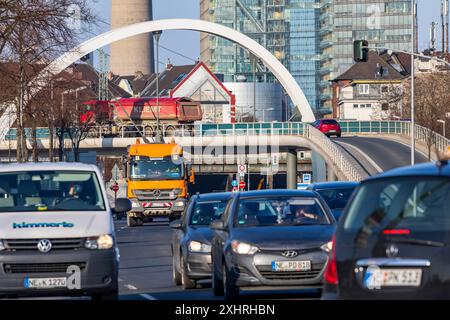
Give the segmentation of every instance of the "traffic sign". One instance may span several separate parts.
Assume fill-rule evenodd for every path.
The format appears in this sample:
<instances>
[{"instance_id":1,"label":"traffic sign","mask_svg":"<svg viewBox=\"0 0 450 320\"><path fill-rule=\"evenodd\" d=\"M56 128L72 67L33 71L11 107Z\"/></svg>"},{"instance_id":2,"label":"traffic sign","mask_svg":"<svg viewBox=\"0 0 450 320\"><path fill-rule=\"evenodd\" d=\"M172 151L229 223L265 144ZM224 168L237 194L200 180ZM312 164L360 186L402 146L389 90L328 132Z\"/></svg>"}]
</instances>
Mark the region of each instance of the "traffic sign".
<instances>
[{"instance_id":1,"label":"traffic sign","mask_svg":"<svg viewBox=\"0 0 450 320\"><path fill-rule=\"evenodd\" d=\"M232 182L232 186L235 187L239 186L238 185L238 184L237 180L233 180Z\"/></svg>"},{"instance_id":2,"label":"traffic sign","mask_svg":"<svg viewBox=\"0 0 450 320\"><path fill-rule=\"evenodd\" d=\"M241 176L241 174L245 174L247 171L247 165L243 164L239 164L238 167L238 172Z\"/></svg>"},{"instance_id":3,"label":"traffic sign","mask_svg":"<svg viewBox=\"0 0 450 320\"><path fill-rule=\"evenodd\" d=\"M246 185L245 181L240 181L239 184L239 188L241 189L245 189Z\"/></svg>"},{"instance_id":4,"label":"traffic sign","mask_svg":"<svg viewBox=\"0 0 450 320\"><path fill-rule=\"evenodd\" d=\"M274 166L278 166L279 164L279 155L277 154L272 154L272 165Z\"/></svg>"},{"instance_id":5,"label":"traffic sign","mask_svg":"<svg viewBox=\"0 0 450 320\"><path fill-rule=\"evenodd\" d=\"M111 187L112 191L114 191L116 194L119 190L119 186L117 183L115 184Z\"/></svg>"},{"instance_id":6,"label":"traffic sign","mask_svg":"<svg viewBox=\"0 0 450 320\"><path fill-rule=\"evenodd\" d=\"M303 183L306 184L311 184L311 174L307 173L309 174L303 174Z\"/></svg>"}]
</instances>

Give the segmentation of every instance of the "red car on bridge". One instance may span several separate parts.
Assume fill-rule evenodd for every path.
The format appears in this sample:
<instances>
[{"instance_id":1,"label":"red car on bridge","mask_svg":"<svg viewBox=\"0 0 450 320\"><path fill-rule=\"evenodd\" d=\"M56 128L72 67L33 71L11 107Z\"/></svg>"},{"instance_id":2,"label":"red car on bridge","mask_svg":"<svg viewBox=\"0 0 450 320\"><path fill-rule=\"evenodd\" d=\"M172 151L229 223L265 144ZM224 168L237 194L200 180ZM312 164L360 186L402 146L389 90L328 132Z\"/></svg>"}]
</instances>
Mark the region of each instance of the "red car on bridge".
<instances>
[{"instance_id":1,"label":"red car on bridge","mask_svg":"<svg viewBox=\"0 0 450 320\"><path fill-rule=\"evenodd\" d=\"M322 119L315 121L313 124L313 126L329 137L332 136L341 137L342 132L339 123L334 119Z\"/></svg>"}]
</instances>

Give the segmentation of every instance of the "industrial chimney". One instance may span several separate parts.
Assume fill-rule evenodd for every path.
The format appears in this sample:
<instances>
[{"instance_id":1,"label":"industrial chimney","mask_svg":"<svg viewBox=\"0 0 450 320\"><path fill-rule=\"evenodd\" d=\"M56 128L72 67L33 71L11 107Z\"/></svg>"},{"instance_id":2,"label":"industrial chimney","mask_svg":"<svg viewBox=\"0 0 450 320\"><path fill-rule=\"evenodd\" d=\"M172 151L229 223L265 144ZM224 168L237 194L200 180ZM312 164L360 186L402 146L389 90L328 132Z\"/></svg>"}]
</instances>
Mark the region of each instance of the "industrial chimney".
<instances>
[{"instance_id":1,"label":"industrial chimney","mask_svg":"<svg viewBox=\"0 0 450 320\"><path fill-rule=\"evenodd\" d=\"M441 0L441 12L442 32L442 52L445 53L449 53L449 0Z\"/></svg>"},{"instance_id":2,"label":"industrial chimney","mask_svg":"<svg viewBox=\"0 0 450 320\"><path fill-rule=\"evenodd\" d=\"M113 43L111 46L111 51L110 68L113 73L117 75L134 75L136 71L140 71L145 74L150 74L154 72L154 58L152 33L137 36ZM152 0L111 0L111 29L113 29L141 22L152 20Z\"/></svg>"},{"instance_id":3,"label":"industrial chimney","mask_svg":"<svg viewBox=\"0 0 450 320\"><path fill-rule=\"evenodd\" d=\"M436 23L434 22L432 22L430 30L430 47L429 47L431 51L435 51L436 49Z\"/></svg>"}]
</instances>

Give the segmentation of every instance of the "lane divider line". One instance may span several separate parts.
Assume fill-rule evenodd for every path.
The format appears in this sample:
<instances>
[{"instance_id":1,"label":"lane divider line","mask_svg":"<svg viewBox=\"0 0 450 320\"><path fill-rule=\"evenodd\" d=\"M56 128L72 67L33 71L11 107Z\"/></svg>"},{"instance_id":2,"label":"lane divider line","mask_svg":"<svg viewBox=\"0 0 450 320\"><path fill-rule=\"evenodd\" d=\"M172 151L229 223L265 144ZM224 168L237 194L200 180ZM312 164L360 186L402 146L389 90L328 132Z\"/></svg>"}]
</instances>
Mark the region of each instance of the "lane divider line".
<instances>
[{"instance_id":1,"label":"lane divider line","mask_svg":"<svg viewBox=\"0 0 450 320\"><path fill-rule=\"evenodd\" d=\"M138 288L130 284L128 284L124 286L126 287L126 288L130 290L138 290Z\"/></svg>"},{"instance_id":2,"label":"lane divider line","mask_svg":"<svg viewBox=\"0 0 450 320\"><path fill-rule=\"evenodd\" d=\"M382 173L383 171L379 165L371 158L364 152L359 148L351 144L340 141L337 142L348 147L353 148L361 154L374 168L374 169L378 171L378 173Z\"/></svg>"},{"instance_id":3,"label":"lane divider line","mask_svg":"<svg viewBox=\"0 0 450 320\"><path fill-rule=\"evenodd\" d=\"M148 294L147 294L143 293L145 294L140 294L140 296L147 300L151 300L153 301L157 300L156 298Z\"/></svg>"}]
</instances>

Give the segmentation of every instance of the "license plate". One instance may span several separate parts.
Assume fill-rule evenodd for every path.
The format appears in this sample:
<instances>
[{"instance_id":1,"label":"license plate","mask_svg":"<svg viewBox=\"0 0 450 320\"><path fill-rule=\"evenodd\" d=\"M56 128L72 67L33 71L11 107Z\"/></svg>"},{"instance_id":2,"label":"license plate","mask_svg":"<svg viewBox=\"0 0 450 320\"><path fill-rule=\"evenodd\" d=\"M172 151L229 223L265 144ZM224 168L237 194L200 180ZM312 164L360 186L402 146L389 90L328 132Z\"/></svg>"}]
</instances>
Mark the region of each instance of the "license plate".
<instances>
[{"instance_id":1,"label":"license plate","mask_svg":"<svg viewBox=\"0 0 450 320\"><path fill-rule=\"evenodd\" d=\"M338 131L334 130L329 130L329 133L336 133Z\"/></svg>"},{"instance_id":2,"label":"license plate","mask_svg":"<svg viewBox=\"0 0 450 320\"><path fill-rule=\"evenodd\" d=\"M416 287L420 286L422 274L422 269L376 269L374 270L369 270L365 273L364 282L365 286L370 289L375 289L385 287Z\"/></svg>"},{"instance_id":3,"label":"license plate","mask_svg":"<svg viewBox=\"0 0 450 320\"><path fill-rule=\"evenodd\" d=\"M28 278L28 277L24 279L24 286L27 288L63 288L67 287L67 278L63 277L59 278Z\"/></svg>"},{"instance_id":4,"label":"license plate","mask_svg":"<svg viewBox=\"0 0 450 320\"><path fill-rule=\"evenodd\" d=\"M164 207L164 203L154 203L153 202L152 207Z\"/></svg>"},{"instance_id":5,"label":"license plate","mask_svg":"<svg viewBox=\"0 0 450 320\"><path fill-rule=\"evenodd\" d=\"M272 270L275 271L283 272L294 271L310 271L311 269L311 261L273 261L272 264Z\"/></svg>"}]
</instances>

